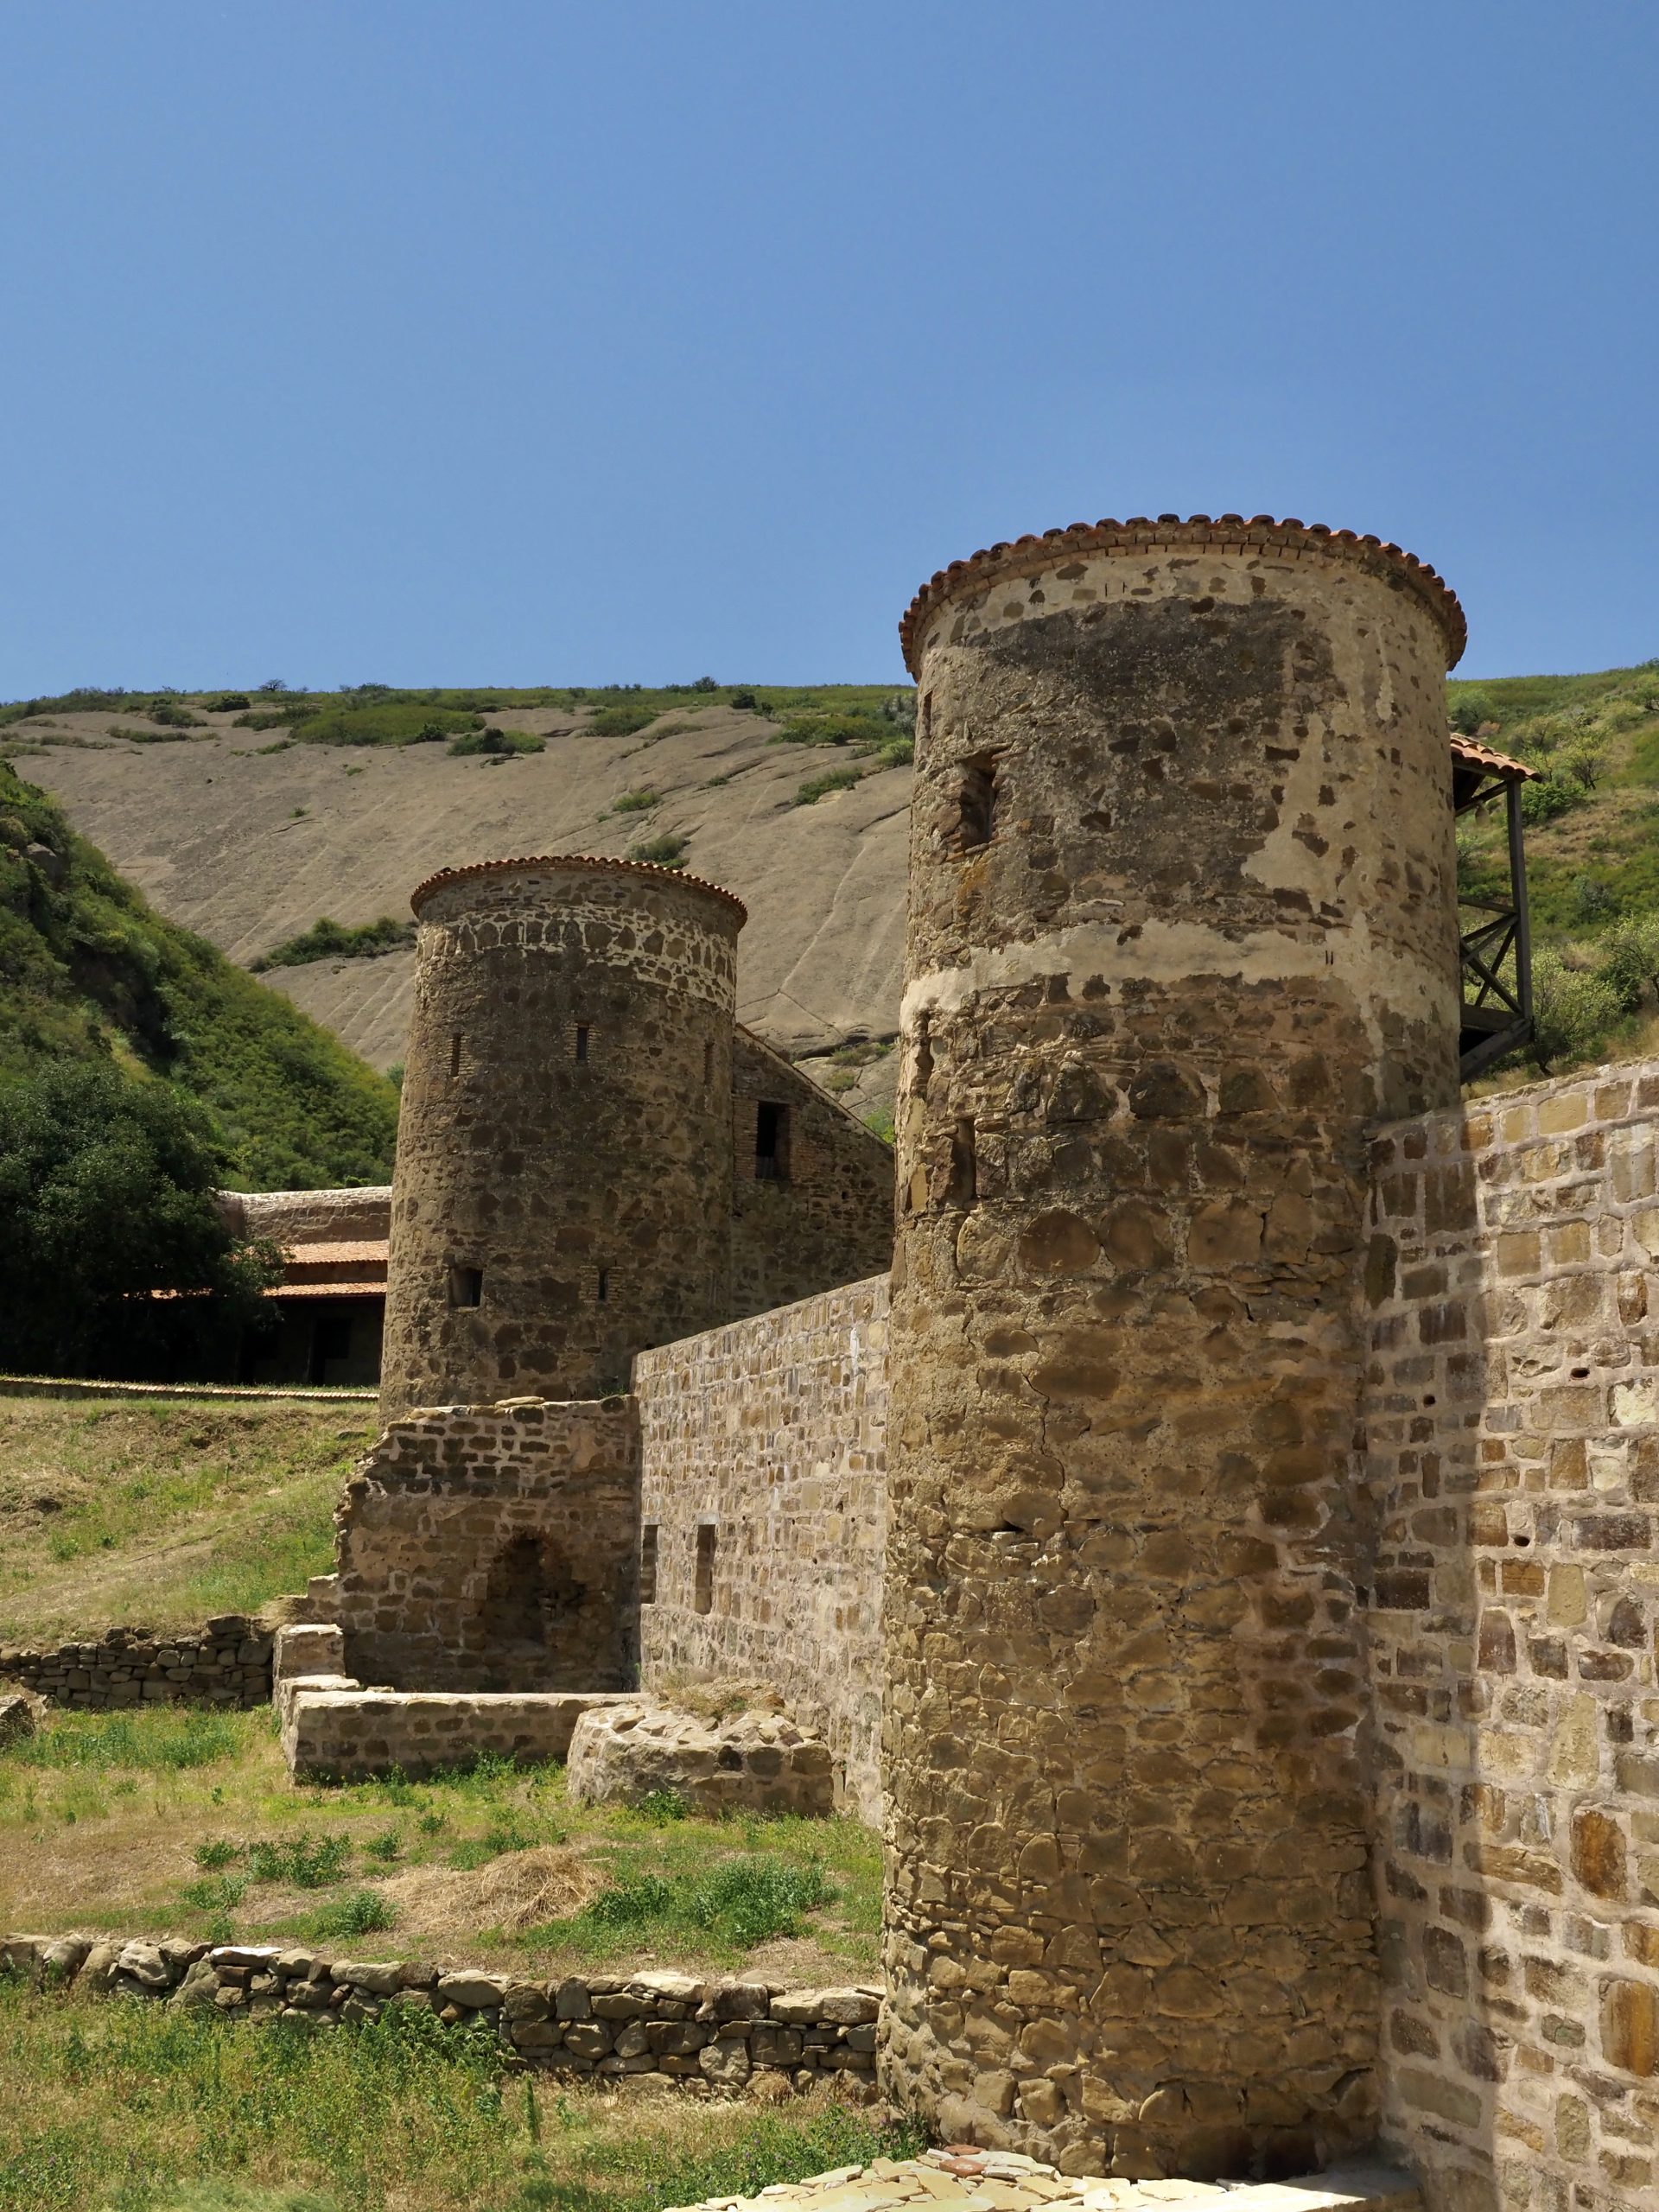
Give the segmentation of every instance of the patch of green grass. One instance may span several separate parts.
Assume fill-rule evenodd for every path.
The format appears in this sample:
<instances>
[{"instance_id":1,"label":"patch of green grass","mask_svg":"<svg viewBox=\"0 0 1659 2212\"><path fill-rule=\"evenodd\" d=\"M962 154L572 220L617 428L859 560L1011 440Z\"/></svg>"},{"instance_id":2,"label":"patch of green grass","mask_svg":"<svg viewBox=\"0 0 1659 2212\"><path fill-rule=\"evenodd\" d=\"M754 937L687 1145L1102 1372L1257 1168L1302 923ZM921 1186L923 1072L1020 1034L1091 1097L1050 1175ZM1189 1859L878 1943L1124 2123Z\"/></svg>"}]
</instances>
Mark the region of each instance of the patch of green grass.
<instances>
[{"instance_id":1,"label":"patch of green grass","mask_svg":"<svg viewBox=\"0 0 1659 2212\"><path fill-rule=\"evenodd\" d=\"M656 807L660 802L660 795L652 788L627 791L613 800L609 811L617 815L647 811Z\"/></svg>"},{"instance_id":2,"label":"patch of green grass","mask_svg":"<svg viewBox=\"0 0 1659 2212\"><path fill-rule=\"evenodd\" d=\"M771 1853L722 1859L698 1873L665 1877L647 1872L620 1875L581 1913L537 1931L537 1937L556 1948L570 1942L592 1951L670 1944L677 1938L730 1953L749 1950L765 1941L801 1934L806 1915L836 1902L839 1894L817 1862L800 1863Z\"/></svg>"},{"instance_id":3,"label":"patch of green grass","mask_svg":"<svg viewBox=\"0 0 1659 2212\"><path fill-rule=\"evenodd\" d=\"M747 2195L842 2164L915 2154L922 2139L820 2095L782 2112L663 2100L632 2104L533 2081L510 2081L496 2037L479 2026L448 2028L428 2011L393 2005L377 2020L309 2035L300 2023L234 2021L215 2012L34 1993L10 1977L0 1986L0 2212L448 2212L464 2203L483 2212L656 2212L714 2196Z\"/></svg>"},{"instance_id":4,"label":"patch of green grass","mask_svg":"<svg viewBox=\"0 0 1659 2212\"><path fill-rule=\"evenodd\" d=\"M196 1624L218 1613L247 1612L327 1570L333 1556L333 1508L351 1465L373 1439L372 1407L270 1401L135 1400L34 1397L8 1400L0 1439L0 1641L47 1643L113 1619L164 1627Z\"/></svg>"},{"instance_id":5,"label":"patch of green grass","mask_svg":"<svg viewBox=\"0 0 1659 2212\"><path fill-rule=\"evenodd\" d=\"M204 1766L229 1757L241 1747L246 1732L244 1716L231 1713L168 1707L152 1710L103 1713L64 1713L55 1716L52 1726L23 1740L7 1755L20 1767L59 1768L128 1768L141 1772L174 1772Z\"/></svg>"},{"instance_id":6,"label":"patch of green grass","mask_svg":"<svg viewBox=\"0 0 1659 2212\"><path fill-rule=\"evenodd\" d=\"M188 741L192 735L191 726L153 728L115 724L109 726L107 734L110 738L141 745Z\"/></svg>"},{"instance_id":7,"label":"patch of green grass","mask_svg":"<svg viewBox=\"0 0 1659 2212\"><path fill-rule=\"evenodd\" d=\"M864 780L866 770L851 766L830 771L803 782L798 787L791 804L798 806L814 804L818 799L836 791L849 789Z\"/></svg>"},{"instance_id":8,"label":"patch of green grass","mask_svg":"<svg viewBox=\"0 0 1659 2212\"><path fill-rule=\"evenodd\" d=\"M385 915L371 923L353 926L341 925L325 915L301 934L282 943L249 963L251 972L261 973L273 967L306 964L327 958L373 958L415 944L416 925Z\"/></svg>"},{"instance_id":9,"label":"patch of green grass","mask_svg":"<svg viewBox=\"0 0 1659 2212\"><path fill-rule=\"evenodd\" d=\"M324 1888L343 1878L348 1869L353 1840L342 1833L300 1836L278 1841L261 1840L248 1846L247 1857L250 1878L257 1883L283 1883L306 1889Z\"/></svg>"}]
</instances>

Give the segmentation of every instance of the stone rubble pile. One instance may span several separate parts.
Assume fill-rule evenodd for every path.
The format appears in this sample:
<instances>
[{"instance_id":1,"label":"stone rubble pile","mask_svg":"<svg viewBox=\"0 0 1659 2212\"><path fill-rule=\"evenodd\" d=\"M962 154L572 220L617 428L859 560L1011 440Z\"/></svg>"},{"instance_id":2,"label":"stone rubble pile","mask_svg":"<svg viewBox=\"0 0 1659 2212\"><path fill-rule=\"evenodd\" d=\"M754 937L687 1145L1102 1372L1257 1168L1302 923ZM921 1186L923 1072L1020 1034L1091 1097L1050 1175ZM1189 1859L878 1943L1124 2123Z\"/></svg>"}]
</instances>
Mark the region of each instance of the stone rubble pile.
<instances>
[{"instance_id":1,"label":"stone rubble pile","mask_svg":"<svg viewBox=\"0 0 1659 2212\"><path fill-rule=\"evenodd\" d=\"M1408 2176L1379 2165L1347 2167L1281 2183L1124 2179L1071 2175L1020 2154L957 2145L909 2160L877 2159L866 2165L848 2165L794 2184L772 2184L752 2198L715 2196L683 2212L747 2212L749 2207L766 2207L772 2212L887 2212L912 2205L933 2212L1205 2212L1224 2204L1227 2212L1421 2212L1421 2195Z\"/></svg>"},{"instance_id":2,"label":"stone rubble pile","mask_svg":"<svg viewBox=\"0 0 1659 2212\"><path fill-rule=\"evenodd\" d=\"M672 1792L697 1814L717 1816L739 1809L828 1816L834 1811L835 1766L830 1746L781 1713L750 1710L715 1722L667 1704L641 1700L589 1710L577 1721L569 1751L567 1781L570 1797L577 1802L637 1802L654 1792Z\"/></svg>"},{"instance_id":3,"label":"stone rubble pile","mask_svg":"<svg viewBox=\"0 0 1659 2212\"><path fill-rule=\"evenodd\" d=\"M15 1936L0 1941L0 1971L22 1974L36 1986L78 1986L104 1994L161 1999L181 2009L208 2006L251 2018L303 2018L319 2028L377 2019L390 2004L429 2010L448 2024L482 2020L524 2064L573 2075L637 2077L699 2089L741 2090L756 2075L772 2075L804 2089L835 2074L855 2096L872 2094L880 1990L866 1986L795 1990L759 1980L706 1980L671 1972L533 1981L506 1974L404 1962L360 1962L295 1947L208 1945L193 1941Z\"/></svg>"}]
</instances>

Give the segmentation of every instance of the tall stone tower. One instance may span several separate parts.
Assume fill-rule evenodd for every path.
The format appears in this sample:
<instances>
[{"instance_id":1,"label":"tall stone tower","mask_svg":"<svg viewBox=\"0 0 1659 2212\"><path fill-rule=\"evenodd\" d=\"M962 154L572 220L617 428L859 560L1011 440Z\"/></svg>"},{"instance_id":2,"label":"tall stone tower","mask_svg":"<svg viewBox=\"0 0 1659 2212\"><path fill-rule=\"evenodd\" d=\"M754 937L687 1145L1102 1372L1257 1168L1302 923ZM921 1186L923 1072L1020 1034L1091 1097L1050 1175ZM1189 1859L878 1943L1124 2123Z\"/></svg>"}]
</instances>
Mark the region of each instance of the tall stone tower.
<instances>
[{"instance_id":1,"label":"tall stone tower","mask_svg":"<svg viewBox=\"0 0 1659 2212\"><path fill-rule=\"evenodd\" d=\"M394 1176L381 1409L385 1419L420 1404L486 1402L510 1395L597 1396L626 1388L632 1353L719 1320L729 1273L735 945L746 910L730 893L665 868L567 855L486 863L442 873L416 888L417 972Z\"/></svg>"},{"instance_id":2,"label":"tall stone tower","mask_svg":"<svg viewBox=\"0 0 1659 2212\"><path fill-rule=\"evenodd\" d=\"M1372 2136L1377 2024L1357 1604L1364 1538L1353 1484L1366 1123L1454 1100L1459 998L1448 734L1441 680L1465 634L1458 604L1433 573L1394 547L1295 523L1172 518L1077 527L995 547L933 577L901 629L920 692L900 1088L886 1628L889 2089L951 2135L1026 2148L1077 2171L1194 2176L1305 2168Z\"/></svg>"}]
</instances>

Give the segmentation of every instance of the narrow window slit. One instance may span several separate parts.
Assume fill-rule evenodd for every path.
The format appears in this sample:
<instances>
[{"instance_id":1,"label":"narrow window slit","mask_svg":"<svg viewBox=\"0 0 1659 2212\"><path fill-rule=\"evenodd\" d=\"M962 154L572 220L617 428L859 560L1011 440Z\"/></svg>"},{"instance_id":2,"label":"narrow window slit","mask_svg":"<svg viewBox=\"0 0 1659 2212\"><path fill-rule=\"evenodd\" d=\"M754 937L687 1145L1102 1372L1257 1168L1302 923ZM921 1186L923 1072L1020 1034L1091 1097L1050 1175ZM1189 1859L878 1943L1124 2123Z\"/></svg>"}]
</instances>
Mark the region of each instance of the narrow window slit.
<instances>
[{"instance_id":1,"label":"narrow window slit","mask_svg":"<svg viewBox=\"0 0 1659 2212\"><path fill-rule=\"evenodd\" d=\"M575 1059L579 1063L587 1063L589 1056L589 1025L578 1023L575 1029Z\"/></svg>"},{"instance_id":2,"label":"narrow window slit","mask_svg":"<svg viewBox=\"0 0 1659 2212\"><path fill-rule=\"evenodd\" d=\"M958 797L959 816L956 849L963 853L981 849L992 840L997 825L1000 793L998 785L998 755L988 753L967 759L961 764Z\"/></svg>"},{"instance_id":3,"label":"narrow window slit","mask_svg":"<svg viewBox=\"0 0 1659 2212\"><path fill-rule=\"evenodd\" d=\"M757 1111L754 1174L757 1179L787 1180L789 1174L790 1108L785 1104L766 1100L757 1103Z\"/></svg>"},{"instance_id":4,"label":"narrow window slit","mask_svg":"<svg viewBox=\"0 0 1659 2212\"><path fill-rule=\"evenodd\" d=\"M642 1529L639 1573L639 1600L642 1605L656 1604L657 1597L658 1549L658 1529L656 1523L645 1523Z\"/></svg>"},{"instance_id":5,"label":"narrow window slit","mask_svg":"<svg viewBox=\"0 0 1659 2212\"><path fill-rule=\"evenodd\" d=\"M977 1191L976 1129L972 1116L957 1117L952 1132L950 1177L946 1202L952 1205L969 1206L976 1203Z\"/></svg>"},{"instance_id":6,"label":"narrow window slit","mask_svg":"<svg viewBox=\"0 0 1659 2212\"><path fill-rule=\"evenodd\" d=\"M480 1267L452 1263L448 1272L448 1302L452 1307L459 1309L479 1308L481 1304L483 1271Z\"/></svg>"},{"instance_id":7,"label":"narrow window slit","mask_svg":"<svg viewBox=\"0 0 1659 2212\"><path fill-rule=\"evenodd\" d=\"M598 1303L606 1303L608 1300L608 1291L609 1277L608 1269L601 1267L597 1270L596 1283L596 1299Z\"/></svg>"},{"instance_id":8,"label":"narrow window slit","mask_svg":"<svg viewBox=\"0 0 1659 2212\"><path fill-rule=\"evenodd\" d=\"M449 1073L452 1078L457 1077L461 1071L463 1044L463 1038L461 1033L453 1033L450 1042Z\"/></svg>"},{"instance_id":9,"label":"narrow window slit","mask_svg":"<svg viewBox=\"0 0 1659 2212\"><path fill-rule=\"evenodd\" d=\"M710 1613L713 1608L714 1575L717 1543L717 1530L713 1523L704 1522L697 1528L694 1591L694 1611L702 1616Z\"/></svg>"}]
</instances>

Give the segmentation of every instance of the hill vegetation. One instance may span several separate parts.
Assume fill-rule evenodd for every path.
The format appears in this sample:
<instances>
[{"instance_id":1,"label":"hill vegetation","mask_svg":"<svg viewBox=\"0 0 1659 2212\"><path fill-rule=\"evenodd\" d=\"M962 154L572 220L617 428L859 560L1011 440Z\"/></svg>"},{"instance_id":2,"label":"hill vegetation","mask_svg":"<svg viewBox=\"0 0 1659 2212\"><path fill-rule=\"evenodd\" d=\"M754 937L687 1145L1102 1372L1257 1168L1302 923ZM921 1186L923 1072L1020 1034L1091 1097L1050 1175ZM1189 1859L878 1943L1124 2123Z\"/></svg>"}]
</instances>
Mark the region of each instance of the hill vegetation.
<instances>
[{"instance_id":1,"label":"hill vegetation","mask_svg":"<svg viewBox=\"0 0 1659 2212\"><path fill-rule=\"evenodd\" d=\"M0 1086L35 1074L56 1060L113 1065L136 1082L164 1082L201 1110L208 1133L222 1152L226 1179L240 1188L312 1187L388 1179L397 1114L395 1090L328 1033L198 937L157 915L94 847L72 830L57 804L0 762Z\"/></svg>"},{"instance_id":2,"label":"hill vegetation","mask_svg":"<svg viewBox=\"0 0 1659 2212\"><path fill-rule=\"evenodd\" d=\"M1530 677L1448 683L1448 705L1453 727L1524 761L1539 773L1523 793L1540 1051L1553 1068L1653 1050L1659 1016L1659 660L1632 668L1563 677ZM1491 896L1503 883L1504 832L1500 809L1490 807L1459 825L1459 888L1468 897Z\"/></svg>"}]
</instances>

